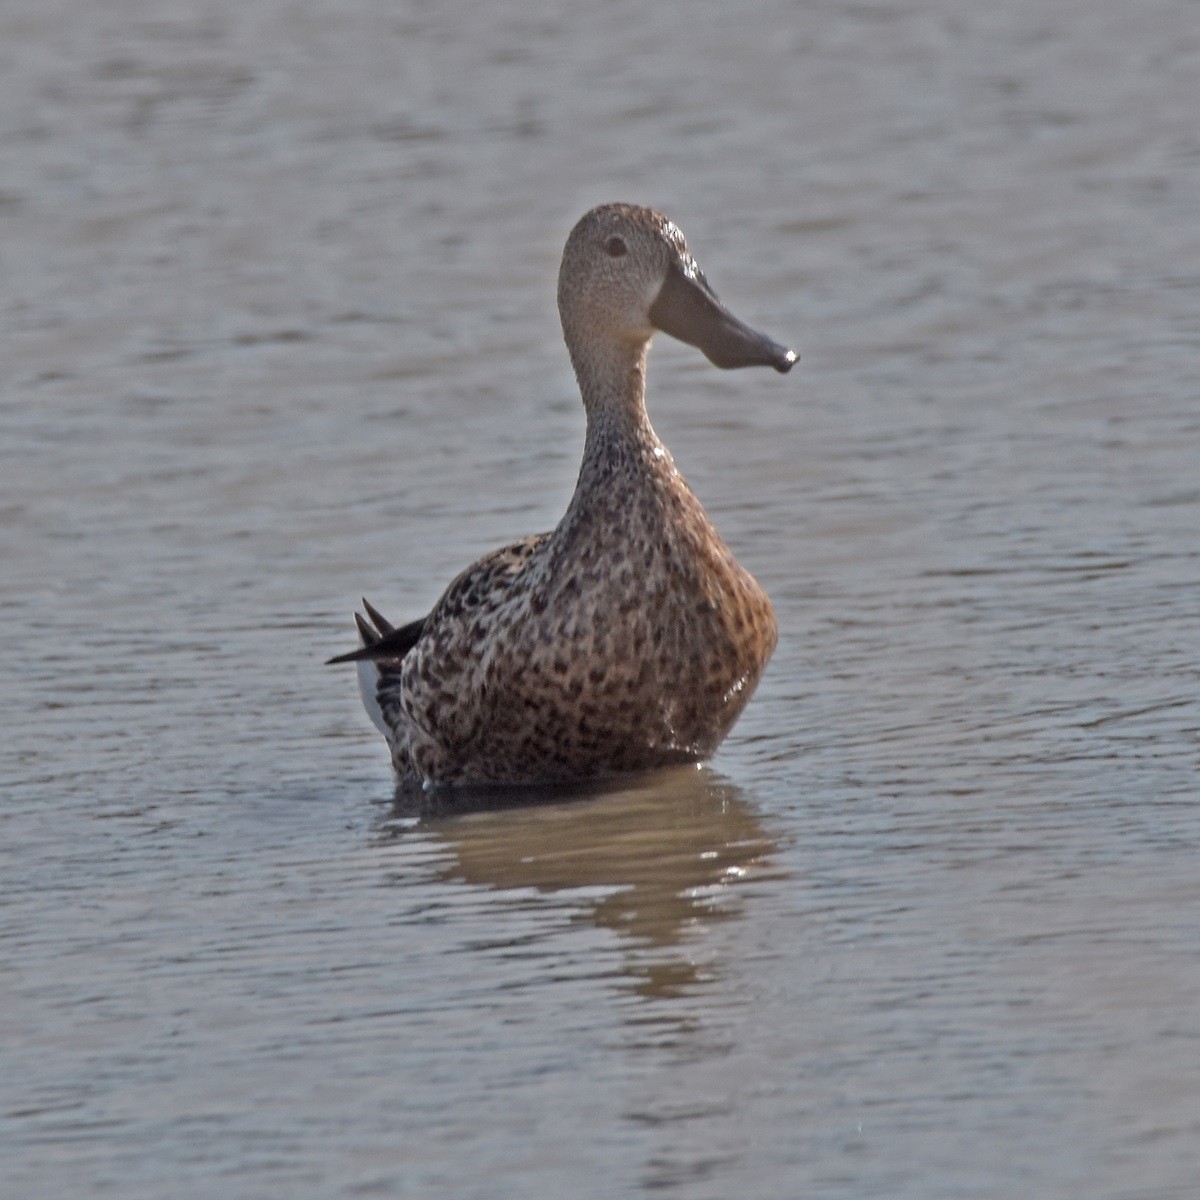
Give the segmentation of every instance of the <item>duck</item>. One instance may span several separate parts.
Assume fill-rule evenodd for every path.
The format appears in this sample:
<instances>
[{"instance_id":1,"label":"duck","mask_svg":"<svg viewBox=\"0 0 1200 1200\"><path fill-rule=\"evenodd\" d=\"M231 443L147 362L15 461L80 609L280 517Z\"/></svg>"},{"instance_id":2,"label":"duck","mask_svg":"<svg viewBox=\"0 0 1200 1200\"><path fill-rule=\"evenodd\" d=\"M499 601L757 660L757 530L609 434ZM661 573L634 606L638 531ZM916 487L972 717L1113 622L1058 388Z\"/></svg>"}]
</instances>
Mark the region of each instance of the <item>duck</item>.
<instances>
[{"instance_id":1,"label":"duck","mask_svg":"<svg viewBox=\"0 0 1200 1200\"><path fill-rule=\"evenodd\" d=\"M500 785L571 784L701 762L711 757L750 701L777 642L777 620L769 596L727 547L650 423L645 402L647 355L656 331L697 348L720 369L766 366L787 374L797 353L743 323L718 299L675 223L650 207L611 202L591 209L574 225L565 244L556 290L562 330L586 412L586 428L579 477L565 513L553 530L525 537L482 557L456 576L426 616L396 627L364 599L365 614L354 613L360 646L328 662L357 664L363 706L388 743L399 787L428 789Z\"/></svg>"}]
</instances>

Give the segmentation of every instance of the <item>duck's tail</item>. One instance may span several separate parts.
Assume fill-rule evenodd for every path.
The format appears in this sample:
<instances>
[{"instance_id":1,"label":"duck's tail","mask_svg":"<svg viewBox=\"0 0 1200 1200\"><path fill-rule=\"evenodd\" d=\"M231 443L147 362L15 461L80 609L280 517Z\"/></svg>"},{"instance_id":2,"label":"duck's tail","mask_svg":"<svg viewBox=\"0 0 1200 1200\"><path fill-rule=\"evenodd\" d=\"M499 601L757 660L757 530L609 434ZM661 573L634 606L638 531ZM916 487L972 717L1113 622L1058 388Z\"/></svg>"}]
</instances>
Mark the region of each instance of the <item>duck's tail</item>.
<instances>
[{"instance_id":1,"label":"duck's tail","mask_svg":"<svg viewBox=\"0 0 1200 1200\"><path fill-rule=\"evenodd\" d=\"M372 660L401 660L423 634L426 621L424 617L400 627L396 628L363 598L362 602L367 614L367 619L356 612L354 616L362 644L358 649L334 657L327 661L327 665Z\"/></svg>"},{"instance_id":2,"label":"duck's tail","mask_svg":"<svg viewBox=\"0 0 1200 1200\"><path fill-rule=\"evenodd\" d=\"M391 732L384 718L378 699L378 692L381 674L393 672L424 631L425 617L397 629L363 598L362 603L367 615L353 614L362 645L358 649L329 659L328 664L355 662L357 669L359 688L364 707L373 724L387 737Z\"/></svg>"}]
</instances>

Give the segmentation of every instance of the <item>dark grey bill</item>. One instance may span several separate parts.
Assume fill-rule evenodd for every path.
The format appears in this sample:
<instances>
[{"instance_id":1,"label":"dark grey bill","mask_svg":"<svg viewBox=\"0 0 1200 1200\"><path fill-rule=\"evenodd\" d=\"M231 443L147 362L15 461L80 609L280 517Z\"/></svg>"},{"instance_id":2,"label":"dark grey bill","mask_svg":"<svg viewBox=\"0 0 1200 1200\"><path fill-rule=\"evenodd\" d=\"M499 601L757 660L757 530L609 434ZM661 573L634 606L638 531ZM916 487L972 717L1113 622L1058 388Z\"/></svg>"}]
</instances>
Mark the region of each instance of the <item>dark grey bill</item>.
<instances>
[{"instance_id":1,"label":"dark grey bill","mask_svg":"<svg viewBox=\"0 0 1200 1200\"><path fill-rule=\"evenodd\" d=\"M719 300L699 271L689 274L675 262L649 312L650 319L654 327L700 349L716 366L727 369L754 366L771 366L781 373L787 373L798 359L796 353L739 321Z\"/></svg>"}]
</instances>

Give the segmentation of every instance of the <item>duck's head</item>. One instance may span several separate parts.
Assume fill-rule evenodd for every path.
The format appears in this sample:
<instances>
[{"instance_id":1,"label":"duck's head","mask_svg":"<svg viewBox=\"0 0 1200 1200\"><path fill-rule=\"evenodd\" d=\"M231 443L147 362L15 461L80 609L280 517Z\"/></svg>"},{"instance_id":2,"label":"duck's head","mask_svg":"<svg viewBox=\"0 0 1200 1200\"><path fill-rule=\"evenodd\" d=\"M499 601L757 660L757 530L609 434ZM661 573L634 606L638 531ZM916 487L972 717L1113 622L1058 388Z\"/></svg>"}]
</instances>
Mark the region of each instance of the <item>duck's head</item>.
<instances>
[{"instance_id":1,"label":"duck's head","mask_svg":"<svg viewBox=\"0 0 1200 1200\"><path fill-rule=\"evenodd\" d=\"M575 225L566 242L558 283L558 300L564 331L573 356L589 344L618 342L643 348L657 329L698 348L718 367L772 366L782 374L790 370L798 355L738 320L719 300L689 252L683 234L673 222L652 209L622 204L608 204L592 209Z\"/></svg>"}]
</instances>

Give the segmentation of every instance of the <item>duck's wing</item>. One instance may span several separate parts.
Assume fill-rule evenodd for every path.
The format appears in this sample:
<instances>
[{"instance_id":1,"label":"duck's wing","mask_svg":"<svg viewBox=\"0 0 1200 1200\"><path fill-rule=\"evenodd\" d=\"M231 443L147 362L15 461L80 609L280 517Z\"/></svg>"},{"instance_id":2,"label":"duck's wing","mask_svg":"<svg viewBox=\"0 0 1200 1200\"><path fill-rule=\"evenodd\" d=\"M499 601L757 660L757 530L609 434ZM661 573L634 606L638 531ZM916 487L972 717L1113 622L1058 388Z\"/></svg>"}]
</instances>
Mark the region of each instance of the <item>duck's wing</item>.
<instances>
[{"instance_id":1,"label":"duck's wing","mask_svg":"<svg viewBox=\"0 0 1200 1200\"><path fill-rule=\"evenodd\" d=\"M362 603L368 618L356 612L354 616L362 644L359 648L327 660L326 665L345 663L403 659L428 629L450 627L451 632L460 631L468 613L484 609L503 599L533 553L549 539L549 532L525 538L486 555L464 571L451 584L430 613L397 629L363 597Z\"/></svg>"},{"instance_id":2,"label":"duck's wing","mask_svg":"<svg viewBox=\"0 0 1200 1200\"><path fill-rule=\"evenodd\" d=\"M451 653L468 653L471 640L477 636L490 637L492 632L487 622L487 615L520 593L526 585L524 574L532 557L551 537L551 533L541 533L524 538L484 555L453 580L426 619L428 629L439 634ZM479 617L485 618L482 626L476 624Z\"/></svg>"},{"instance_id":3,"label":"duck's wing","mask_svg":"<svg viewBox=\"0 0 1200 1200\"><path fill-rule=\"evenodd\" d=\"M403 687L405 659L424 638L420 654L431 655L429 670L453 691L455 683L470 679L493 634L490 617L520 586L520 577L531 557L552 535L543 532L490 553L458 575L428 615L396 629L364 599L365 616L354 614L362 645L359 649L332 658L329 663L356 663L359 686L364 706L373 723L391 741L408 722ZM455 713L444 712L439 719L439 729L454 724ZM458 718L470 724L473 718L469 711ZM464 696L473 694L471 687L463 687Z\"/></svg>"}]
</instances>

